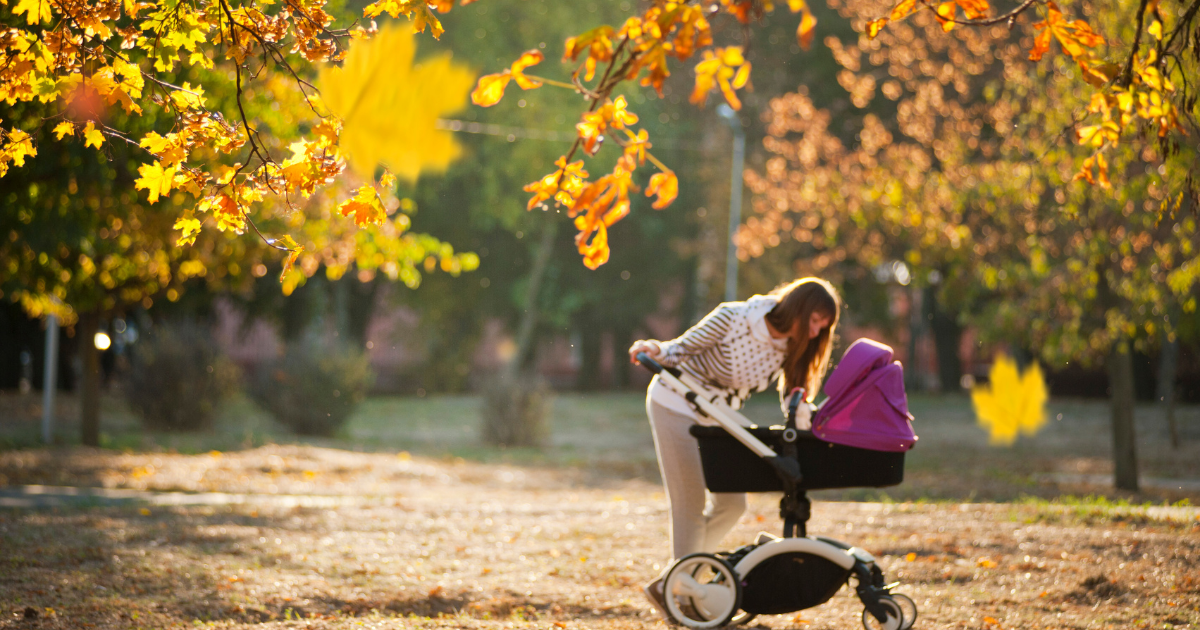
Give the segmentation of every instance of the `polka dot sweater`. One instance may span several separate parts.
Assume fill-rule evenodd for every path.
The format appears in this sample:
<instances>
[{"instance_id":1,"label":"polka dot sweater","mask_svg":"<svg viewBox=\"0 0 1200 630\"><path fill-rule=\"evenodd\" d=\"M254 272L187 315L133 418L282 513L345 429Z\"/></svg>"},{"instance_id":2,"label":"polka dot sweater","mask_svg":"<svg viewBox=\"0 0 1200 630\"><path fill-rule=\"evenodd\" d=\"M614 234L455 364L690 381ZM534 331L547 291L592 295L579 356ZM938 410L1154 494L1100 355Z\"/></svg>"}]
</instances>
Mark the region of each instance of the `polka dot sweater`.
<instances>
[{"instance_id":1,"label":"polka dot sweater","mask_svg":"<svg viewBox=\"0 0 1200 630\"><path fill-rule=\"evenodd\" d=\"M677 339L659 343L662 353L658 362L668 367L677 367L710 388L704 395L715 403L717 399L734 409L739 409L751 394L767 390L780 371L786 352L787 340L771 338L764 318L778 303L776 297L757 295L744 302L723 303ZM670 408L691 413L695 410L682 396L683 392L675 392L656 378L650 393L653 400Z\"/></svg>"}]
</instances>

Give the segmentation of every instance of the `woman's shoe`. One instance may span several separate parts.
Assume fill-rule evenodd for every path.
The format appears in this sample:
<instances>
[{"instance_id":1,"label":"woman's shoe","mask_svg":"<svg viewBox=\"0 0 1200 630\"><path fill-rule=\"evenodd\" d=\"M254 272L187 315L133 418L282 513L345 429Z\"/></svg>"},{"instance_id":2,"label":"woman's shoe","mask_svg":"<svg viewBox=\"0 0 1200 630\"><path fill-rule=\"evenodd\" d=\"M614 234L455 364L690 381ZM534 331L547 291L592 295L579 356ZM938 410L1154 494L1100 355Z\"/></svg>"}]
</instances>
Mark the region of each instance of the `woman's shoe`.
<instances>
[{"instance_id":1,"label":"woman's shoe","mask_svg":"<svg viewBox=\"0 0 1200 630\"><path fill-rule=\"evenodd\" d=\"M664 579L659 578L643 586L642 590L648 600L663 616L669 622L674 622L667 610L665 604Z\"/></svg>"}]
</instances>

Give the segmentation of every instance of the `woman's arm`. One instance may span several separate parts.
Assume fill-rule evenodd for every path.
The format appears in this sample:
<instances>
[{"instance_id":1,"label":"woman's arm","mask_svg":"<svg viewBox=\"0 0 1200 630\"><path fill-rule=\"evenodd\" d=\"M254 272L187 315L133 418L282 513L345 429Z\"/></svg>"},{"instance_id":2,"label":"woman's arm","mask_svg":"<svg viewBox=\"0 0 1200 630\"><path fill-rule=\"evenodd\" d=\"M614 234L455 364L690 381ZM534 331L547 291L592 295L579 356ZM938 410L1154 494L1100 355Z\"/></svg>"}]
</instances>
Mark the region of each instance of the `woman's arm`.
<instances>
[{"instance_id":1,"label":"woman's arm","mask_svg":"<svg viewBox=\"0 0 1200 630\"><path fill-rule=\"evenodd\" d=\"M676 366L688 357L698 354L722 341L730 330L734 319L737 315L731 306L723 304L712 311L703 319L676 339L659 343L663 356L657 360L667 367Z\"/></svg>"}]
</instances>

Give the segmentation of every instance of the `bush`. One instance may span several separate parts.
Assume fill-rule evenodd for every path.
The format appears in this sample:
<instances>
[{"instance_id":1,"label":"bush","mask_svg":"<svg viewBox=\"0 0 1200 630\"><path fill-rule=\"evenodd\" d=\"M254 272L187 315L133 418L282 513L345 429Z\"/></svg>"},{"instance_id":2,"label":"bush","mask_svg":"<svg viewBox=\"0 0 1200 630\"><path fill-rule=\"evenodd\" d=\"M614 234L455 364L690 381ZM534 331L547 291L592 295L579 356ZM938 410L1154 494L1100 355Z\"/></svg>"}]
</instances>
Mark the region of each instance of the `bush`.
<instances>
[{"instance_id":1,"label":"bush","mask_svg":"<svg viewBox=\"0 0 1200 630\"><path fill-rule=\"evenodd\" d=\"M207 331L195 325L161 324L154 327L144 339L133 348L130 374L126 382L125 393L129 405L148 428L175 431L197 431L212 427L215 412L221 403L237 390L240 376L237 366L223 356Z\"/></svg>"},{"instance_id":2,"label":"bush","mask_svg":"<svg viewBox=\"0 0 1200 630\"><path fill-rule=\"evenodd\" d=\"M310 339L289 347L282 359L264 364L260 368L250 395L279 422L298 434L318 436L332 436L346 421L354 410L364 399L373 379L366 354L347 347L324 343Z\"/></svg>"},{"instance_id":3,"label":"bush","mask_svg":"<svg viewBox=\"0 0 1200 630\"><path fill-rule=\"evenodd\" d=\"M507 370L502 370L485 382L482 415L482 440L488 444L498 446L527 446L538 447L545 446L549 439L549 428L548 415L550 400L550 390L545 381L535 375L522 373L516 376Z\"/></svg>"}]
</instances>

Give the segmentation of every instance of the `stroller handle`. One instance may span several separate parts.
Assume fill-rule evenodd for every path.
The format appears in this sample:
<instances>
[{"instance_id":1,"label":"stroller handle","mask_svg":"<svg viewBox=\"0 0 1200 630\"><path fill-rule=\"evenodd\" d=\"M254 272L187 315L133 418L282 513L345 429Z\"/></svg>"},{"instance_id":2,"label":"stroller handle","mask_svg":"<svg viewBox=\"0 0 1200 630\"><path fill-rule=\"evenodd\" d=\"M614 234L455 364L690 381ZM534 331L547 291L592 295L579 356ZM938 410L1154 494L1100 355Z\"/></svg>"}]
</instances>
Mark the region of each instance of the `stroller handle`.
<instances>
[{"instance_id":1,"label":"stroller handle","mask_svg":"<svg viewBox=\"0 0 1200 630\"><path fill-rule=\"evenodd\" d=\"M644 352L641 352L636 355L637 362L648 370L655 374L659 374L664 370L663 366L656 361L648 354Z\"/></svg>"}]
</instances>

